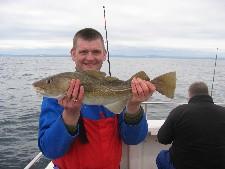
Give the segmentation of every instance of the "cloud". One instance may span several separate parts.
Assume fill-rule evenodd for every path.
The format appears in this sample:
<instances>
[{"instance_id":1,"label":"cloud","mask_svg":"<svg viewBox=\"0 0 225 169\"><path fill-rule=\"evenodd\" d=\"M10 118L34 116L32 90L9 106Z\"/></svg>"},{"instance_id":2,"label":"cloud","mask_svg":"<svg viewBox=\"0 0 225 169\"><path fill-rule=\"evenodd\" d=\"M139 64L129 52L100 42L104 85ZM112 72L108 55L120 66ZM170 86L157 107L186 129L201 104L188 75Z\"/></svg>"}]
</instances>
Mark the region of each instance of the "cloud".
<instances>
[{"instance_id":1,"label":"cloud","mask_svg":"<svg viewBox=\"0 0 225 169\"><path fill-rule=\"evenodd\" d=\"M16 2L12 0L5 1L0 0L0 21L1 25L0 30L0 52L6 50L10 52L14 49L35 49L36 52L38 48L52 49L59 48L70 49L72 42L72 38L77 30L86 27L93 27L100 31L105 36L103 10L102 6L106 5L106 11L108 34L108 39L110 43L110 48L114 49L119 46L122 48L130 47L145 48L165 48L215 50L217 47L225 51L225 14L224 10L225 6L225 2L221 0L214 1L210 0L168 0L135 0L131 1L125 0L103 1L91 0L80 0L76 1L70 0L59 1L49 0L21 0Z\"/></svg>"}]
</instances>

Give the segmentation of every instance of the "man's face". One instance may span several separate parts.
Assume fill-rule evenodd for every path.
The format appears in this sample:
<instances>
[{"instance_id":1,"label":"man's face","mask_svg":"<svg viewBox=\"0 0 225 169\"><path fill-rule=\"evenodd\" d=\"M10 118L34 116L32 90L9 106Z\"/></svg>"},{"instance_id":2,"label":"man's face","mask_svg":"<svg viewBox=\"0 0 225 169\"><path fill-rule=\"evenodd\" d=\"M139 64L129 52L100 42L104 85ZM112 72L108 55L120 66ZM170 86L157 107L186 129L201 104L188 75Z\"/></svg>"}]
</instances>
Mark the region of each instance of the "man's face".
<instances>
[{"instance_id":1,"label":"man's face","mask_svg":"<svg viewBox=\"0 0 225 169\"><path fill-rule=\"evenodd\" d=\"M83 40L82 38L78 38L77 41L76 46L71 52L73 61L74 61L76 65L76 69L79 71L92 70L97 70L99 71L101 69L102 65L106 58L106 52L105 50L102 42L101 39L91 40L92 41Z\"/></svg>"}]
</instances>

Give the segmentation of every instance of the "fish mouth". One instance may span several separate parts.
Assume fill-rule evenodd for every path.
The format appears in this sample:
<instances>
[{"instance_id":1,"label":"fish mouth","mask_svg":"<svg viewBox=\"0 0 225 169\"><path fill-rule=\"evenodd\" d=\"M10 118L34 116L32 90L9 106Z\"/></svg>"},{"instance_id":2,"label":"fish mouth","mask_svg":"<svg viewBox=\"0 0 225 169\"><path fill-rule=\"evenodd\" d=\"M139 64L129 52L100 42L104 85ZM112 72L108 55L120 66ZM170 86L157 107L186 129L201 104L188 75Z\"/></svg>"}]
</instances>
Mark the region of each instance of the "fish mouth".
<instances>
[{"instance_id":1,"label":"fish mouth","mask_svg":"<svg viewBox=\"0 0 225 169\"><path fill-rule=\"evenodd\" d=\"M36 91L38 93L43 95L44 93L44 89L39 87L34 86L34 88Z\"/></svg>"},{"instance_id":2,"label":"fish mouth","mask_svg":"<svg viewBox=\"0 0 225 169\"><path fill-rule=\"evenodd\" d=\"M35 91L40 95L49 97L54 98L59 98L63 96L59 94L58 95L54 93L50 93L46 92L44 88L38 87L34 87Z\"/></svg>"}]
</instances>

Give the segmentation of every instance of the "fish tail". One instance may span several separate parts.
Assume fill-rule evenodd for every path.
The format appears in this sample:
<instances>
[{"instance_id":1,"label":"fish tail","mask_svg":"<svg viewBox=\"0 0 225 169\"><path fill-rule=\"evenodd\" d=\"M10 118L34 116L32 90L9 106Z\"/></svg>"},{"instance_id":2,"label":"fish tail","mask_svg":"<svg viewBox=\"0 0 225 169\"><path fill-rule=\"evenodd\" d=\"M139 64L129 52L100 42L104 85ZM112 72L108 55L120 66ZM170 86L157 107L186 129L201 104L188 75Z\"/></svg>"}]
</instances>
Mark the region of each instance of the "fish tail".
<instances>
[{"instance_id":1,"label":"fish tail","mask_svg":"<svg viewBox=\"0 0 225 169\"><path fill-rule=\"evenodd\" d=\"M170 72L165 74L164 74L155 78L152 80L151 81L155 86L157 91L163 95L167 96L169 98L173 98L174 96L174 94L176 86L176 72Z\"/></svg>"}]
</instances>

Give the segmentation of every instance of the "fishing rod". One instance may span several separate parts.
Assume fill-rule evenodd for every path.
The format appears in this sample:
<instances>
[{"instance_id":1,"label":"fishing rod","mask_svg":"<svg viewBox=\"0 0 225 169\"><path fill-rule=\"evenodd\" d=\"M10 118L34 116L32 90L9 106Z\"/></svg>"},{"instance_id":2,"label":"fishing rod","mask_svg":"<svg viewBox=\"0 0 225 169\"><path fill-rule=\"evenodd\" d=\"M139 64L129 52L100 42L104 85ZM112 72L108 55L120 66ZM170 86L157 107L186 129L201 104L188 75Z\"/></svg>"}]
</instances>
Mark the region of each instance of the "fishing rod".
<instances>
[{"instance_id":1,"label":"fishing rod","mask_svg":"<svg viewBox=\"0 0 225 169\"><path fill-rule=\"evenodd\" d=\"M218 49L217 47L217 52L216 53L214 66L213 79L211 89L211 98L212 96L214 84L215 74L217 59Z\"/></svg>"},{"instance_id":2,"label":"fishing rod","mask_svg":"<svg viewBox=\"0 0 225 169\"><path fill-rule=\"evenodd\" d=\"M104 21L105 29L106 43L107 57L107 59L109 67L109 74L111 77L111 68L110 64L109 55L108 43L107 30L106 19L105 12L106 14L105 10L105 6L103 6L104 12L104 19L105 23Z\"/></svg>"}]
</instances>

